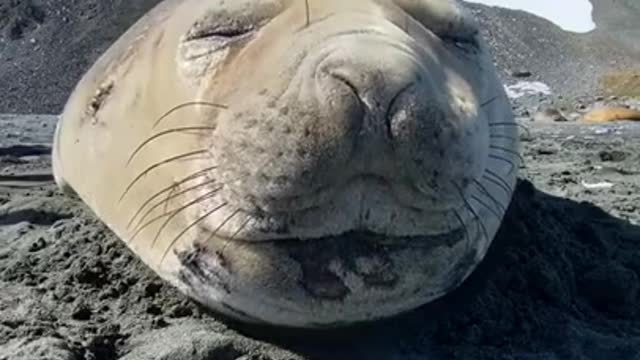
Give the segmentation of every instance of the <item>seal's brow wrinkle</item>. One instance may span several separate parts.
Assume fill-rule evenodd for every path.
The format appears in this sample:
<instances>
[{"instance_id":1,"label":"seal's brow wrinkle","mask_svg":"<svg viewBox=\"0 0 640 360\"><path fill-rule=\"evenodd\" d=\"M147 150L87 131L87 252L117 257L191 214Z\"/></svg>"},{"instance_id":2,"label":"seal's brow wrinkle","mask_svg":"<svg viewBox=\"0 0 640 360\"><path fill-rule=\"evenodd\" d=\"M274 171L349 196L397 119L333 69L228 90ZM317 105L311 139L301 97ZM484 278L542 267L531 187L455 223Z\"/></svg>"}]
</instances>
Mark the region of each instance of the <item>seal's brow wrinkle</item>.
<instances>
[{"instance_id":1,"label":"seal's brow wrinkle","mask_svg":"<svg viewBox=\"0 0 640 360\"><path fill-rule=\"evenodd\" d=\"M482 40L454 0L232 0L166 0L119 39L87 73L69 99L55 138L53 164L56 182L70 187L156 273L208 308L243 321L303 328L327 328L390 317L437 299L459 285L483 259L510 202L521 161L518 124Z\"/></svg>"}]
</instances>

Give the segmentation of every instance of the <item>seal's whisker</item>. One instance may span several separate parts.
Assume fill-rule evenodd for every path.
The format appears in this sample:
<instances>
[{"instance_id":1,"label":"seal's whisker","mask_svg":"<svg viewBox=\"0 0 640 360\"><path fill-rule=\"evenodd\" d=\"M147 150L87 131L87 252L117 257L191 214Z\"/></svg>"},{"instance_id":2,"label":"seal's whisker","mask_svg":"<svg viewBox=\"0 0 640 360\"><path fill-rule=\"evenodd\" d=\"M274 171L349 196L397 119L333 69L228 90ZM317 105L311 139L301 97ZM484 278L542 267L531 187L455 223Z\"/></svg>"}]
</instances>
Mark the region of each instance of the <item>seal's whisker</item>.
<instances>
[{"instance_id":1,"label":"seal's whisker","mask_svg":"<svg viewBox=\"0 0 640 360\"><path fill-rule=\"evenodd\" d=\"M219 231L241 211L240 209L236 209L226 219L222 221L206 240L207 243L213 239L218 232Z\"/></svg>"},{"instance_id":2,"label":"seal's whisker","mask_svg":"<svg viewBox=\"0 0 640 360\"><path fill-rule=\"evenodd\" d=\"M229 108L225 105L224 105L203 101L193 101L180 104L172 108L166 112L159 118L154 123L152 127L153 128L157 127L158 124L164 120L169 116L179 110L192 106L197 106L199 105L212 107L225 110Z\"/></svg>"},{"instance_id":3,"label":"seal's whisker","mask_svg":"<svg viewBox=\"0 0 640 360\"><path fill-rule=\"evenodd\" d=\"M228 240L229 241L230 241L234 240L239 233L246 228L246 227L253 218L249 216L247 216L247 218L245 221ZM225 248L221 249L224 250L224 249Z\"/></svg>"},{"instance_id":4,"label":"seal's whisker","mask_svg":"<svg viewBox=\"0 0 640 360\"><path fill-rule=\"evenodd\" d=\"M212 197L224 187L220 186L216 188L193 200L176 209L171 213L160 227L156 233L152 242L151 247L153 249L162 232L175 217L183 211L199 203Z\"/></svg>"},{"instance_id":5,"label":"seal's whisker","mask_svg":"<svg viewBox=\"0 0 640 360\"><path fill-rule=\"evenodd\" d=\"M518 141L518 138L506 135L500 134L492 134L491 133L490 138L495 139L505 139L510 140L514 142Z\"/></svg>"},{"instance_id":6,"label":"seal's whisker","mask_svg":"<svg viewBox=\"0 0 640 360\"><path fill-rule=\"evenodd\" d=\"M133 187L136 183L149 173L159 167L175 161L183 159L197 155L206 153L210 150L197 150L168 158L160 162L156 163L152 165L147 168L134 179L127 187L121 196L118 202L121 202Z\"/></svg>"},{"instance_id":7,"label":"seal's whisker","mask_svg":"<svg viewBox=\"0 0 640 360\"><path fill-rule=\"evenodd\" d=\"M216 180L211 180L199 184L187 189L181 191L179 195L183 194L209 184L213 184L218 183L219 185L213 190L209 192L197 199L193 202L185 205L187 207L195 204L199 200L203 200L207 198L211 197L221 190L226 186L226 183L223 183ZM168 215L166 208L164 214L159 215L155 217L142 226L145 227L158 220L158 219ZM137 226L139 226L146 216L150 214L151 210L150 209L140 221L139 219ZM210 170L218 167L214 166L200 171L201 172L205 173ZM168 198L155 205L160 205L163 203L168 204ZM161 232L167 224L166 222L161 228L160 231ZM238 177L229 181L233 181L237 179L242 179L242 177ZM157 236L154 240L154 244L157 238ZM175 184L172 186L179 185L180 184ZM179 210L185 210L183 209L176 209Z\"/></svg>"},{"instance_id":8,"label":"seal's whisker","mask_svg":"<svg viewBox=\"0 0 640 360\"><path fill-rule=\"evenodd\" d=\"M514 126L520 128L526 132L527 137L530 137L530 129L524 125L514 121L515 122L491 122L489 123L489 127L500 126Z\"/></svg>"},{"instance_id":9,"label":"seal's whisker","mask_svg":"<svg viewBox=\"0 0 640 360\"><path fill-rule=\"evenodd\" d=\"M217 188L193 200L188 203L170 211L156 216L148 221L137 228L132 236L130 241L131 241L140 234L143 230L157 221L165 217L169 216L169 219L161 227L157 236L159 236L159 234L173 217L175 217L177 214L191 206L214 196L221 188ZM156 240L154 237L154 242Z\"/></svg>"},{"instance_id":10,"label":"seal's whisker","mask_svg":"<svg viewBox=\"0 0 640 360\"><path fill-rule=\"evenodd\" d=\"M514 191L504 179L494 172L488 169L485 169L486 174L483 174L483 178L499 187L503 189L507 195L509 195ZM487 176L489 175L493 177L491 177Z\"/></svg>"},{"instance_id":11,"label":"seal's whisker","mask_svg":"<svg viewBox=\"0 0 640 360\"><path fill-rule=\"evenodd\" d=\"M219 224L216 228L206 240L205 243L209 243L215 236L218 232L219 231L241 211L240 209L236 209L224 220ZM167 248L164 253L163 258L164 260L164 258L170 249L174 244L172 242ZM222 255L222 252L218 251L215 252ZM224 248L226 244L222 247L224 251ZM239 233L242 230L236 231ZM235 236L238 234L233 234ZM245 223L245 225L243 227L247 225Z\"/></svg>"},{"instance_id":12,"label":"seal's whisker","mask_svg":"<svg viewBox=\"0 0 640 360\"><path fill-rule=\"evenodd\" d=\"M306 23L305 28L309 26L310 24L310 9L309 0L305 0L305 9Z\"/></svg>"},{"instance_id":13,"label":"seal's whisker","mask_svg":"<svg viewBox=\"0 0 640 360\"><path fill-rule=\"evenodd\" d=\"M485 237L485 239L489 240L492 239L488 236L488 232L484 223L480 218L477 213L473 207L469 202L469 200L465 197L461 187L453 181L451 182L454 187L455 187L464 203L466 208L467 208L478 222L478 226L482 228L481 229Z\"/></svg>"},{"instance_id":14,"label":"seal's whisker","mask_svg":"<svg viewBox=\"0 0 640 360\"><path fill-rule=\"evenodd\" d=\"M411 18L408 16L404 18L403 30L406 34L410 35L409 32L409 22Z\"/></svg>"},{"instance_id":15,"label":"seal's whisker","mask_svg":"<svg viewBox=\"0 0 640 360\"><path fill-rule=\"evenodd\" d=\"M511 149L506 148L502 146L492 145L489 146L490 149L506 152L504 153L515 155L520 161L520 165L524 165L525 168L527 165L525 160L519 152ZM500 159L498 160L509 161L505 158L495 154L490 154L490 157L494 159ZM508 174L511 174L516 165L516 164L510 161L509 162L510 166Z\"/></svg>"},{"instance_id":16,"label":"seal's whisker","mask_svg":"<svg viewBox=\"0 0 640 360\"><path fill-rule=\"evenodd\" d=\"M228 205L227 203L223 203L208 211L186 227L169 243L164 252L159 263L163 262L170 249L174 247L178 240L191 229L211 215L217 211Z\"/></svg>"},{"instance_id":17,"label":"seal's whisker","mask_svg":"<svg viewBox=\"0 0 640 360\"><path fill-rule=\"evenodd\" d=\"M509 159L505 158L505 157L494 154L489 154L489 158L506 162L506 163L510 164L510 168L508 174L511 174L515 167L515 164Z\"/></svg>"},{"instance_id":18,"label":"seal's whisker","mask_svg":"<svg viewBox=\"0 0 640 360\"><path fill-rule=\"evenodd\" d=\"M490 99L486 101L481 104L480 103L480 107L484 107L489 105L499 98L499 96L495 96Z\"/></svg>"},{"instance_id":19,"label":"seal's whisker","mask_svg":"<svg viewBox=\"0 0 640 360\"><path fill-rule=\"evenodd\" d=\"M197 179L203 176L206 176L208 172L216 168L216 166L212 166L199 171L184 178L164 188L155 194L150 197L143 203L130 220L127 226L129 229L135 219L144 209L147 206L154 200L161 196L163 194L171 191L177 187L189 181Z\"/></svg>"},{"instance_id":20,"label":"seal's whisker","mask_svg":"<svg viewBox=\"0 0 640 360\"><path fill-rule=\"evenodd\" d=\"M216 180L208 180L190 187L175 193L171 194L162 200L158 202L151 207L145 211L144 215L140 217L138 221L136 226L143 222L154 210L163 205L167 205L171 200L198 189L216 183Z\"/></svg>"},{"instance_id":21,"label":"seal's whisker","mask_svg":"<svg viewBox=\"0 0 640 360\"><path fill-rule=\"evenodd\" d=\"M224 257L224 252L228 244L233 242L233 241L242 230L244 230L249 223L253 218L249 216L247 216L247 218L238 228L232 235L229 239L225 239L225 242L221 249L217 252L219 255L223 255Z\"/></svg>"},{"instance_id":22,"label":"seal's whisker","mask_svg":"<svg viewBox=\"0 0 640 360\"><path fill-rule=\"evenodd\" d=\"M493 203L498 207L499 211L503 213L506 212L506 207L501 203L493 196L491 194L481 182L477 180L473 180L474 183L480 190L485 196L492 200Z\"/></svg>"},{"instance_id":23,"label":"seal's whisker","mask_svg":"<svg viewBox=\"0 0 640 360\"><path fill-rule=\"evenodd\" d=\"M177 133L182 134L189 134L190 131L202 131L215 130L215 127L209 126L195 126L191 127L185 127L170 129L160 132L154 135L147 139L136 148L130 156L127 161L127 167L132 162L135 157L142 149L153 141L161 137L168 135Z\"/></svg>"},{"instance_id":24,"label":"seal's whisker","mask_svg":"<svg viewBox=\"0 0 640 360\"><path fill-rule=\"evenodd\" d=\"M199 156L188 157L181 159L176 159L175 162L178 163L190 162L199 161L207 161L211 160L211 152L207 151L205 151Z\"/></svg>"},{"instance_id":25,"label":"seal's whisker","mask_svg":"<svg viewBox=\"0 0 640 360\"><path fill-rule=\"evenodd\" d=\"M501 146L495 145L491 144L493 145L490 145L490 149L492 149L502 151L513 155L517 157L518 157L521 162L521 163L525 164L526 162L525 160L519 152L512 149L506 148Z\"/></svg>"},{"instance_id":26,"label":"seal's whisker","mask_svg":"<svg viewBox=\"0 0 640 360\"><path fill-rule=\"evenodd\" d=\"M493 208L491 207L485 202L477 196L473 195L470 199L474 200L481 205L490 211L496 218L501 219L501 217L497 211Z\"/></svg>"},{"instance_id":27,"label":"seal's whisker","mask_svg":"<svg viewBox=\"0 0 640 360\"><path fill-rule=\"evenodd\" d=\"M465 233L465 237L466 247L468 251L469 246L469 242L471 238L469 233L468 228L460 215L457 210L453 210L454 215L463 227Z\"/></svg>"},{"instance_id":28,"label":"seal's whisker","mask_svg":"<svg viewBox=\"0 0 640 360\"><path fill-rule=\"evenodd\" d=\"M179 186L178 184L174 184L169 192L168 191L167 198L168 198L172 196L179 188ZM168 211L168 206L169 208L170 201L165 201L164 204L163 211L166 212Z\"/></svg>"}]
</instances>

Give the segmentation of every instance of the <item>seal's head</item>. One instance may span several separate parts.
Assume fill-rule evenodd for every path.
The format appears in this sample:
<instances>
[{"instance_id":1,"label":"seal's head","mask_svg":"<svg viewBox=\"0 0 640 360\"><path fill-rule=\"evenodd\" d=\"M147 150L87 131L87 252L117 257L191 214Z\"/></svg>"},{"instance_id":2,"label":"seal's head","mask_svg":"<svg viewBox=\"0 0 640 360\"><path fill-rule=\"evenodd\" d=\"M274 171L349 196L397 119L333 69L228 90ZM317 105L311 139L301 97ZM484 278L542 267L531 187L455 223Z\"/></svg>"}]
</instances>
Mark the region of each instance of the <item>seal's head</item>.
<instances>
[{"instance_id":1,"label":"seal's head","mask_svg":"<svg viewBox=\"0 0 640 360\"><path fill-rule=\"evenodd\" d=\"M464 280L485 255L511 197L518 166L516 128L508 101L496 76L492 61L473 21L454 0L185 0L166 17L165 29L181 28L180 34L165 34L162 57L171 55L176 78L194 93L189 103L157 122L144 147L148 158L154 151L150 140L183 128L198 131L189 144L201 157L185 163L188 170L174 175L181 194L192 199L167 220L181 225L177 233L151 235L136 242L133 250L164 278L209 307L245 321L297 327L320 328L384 318L415 308L450 291ZM128 202L132 212L148 205ZM198 185L186 185L196 177L203 181Z\"/></svg>"}]
</instances>

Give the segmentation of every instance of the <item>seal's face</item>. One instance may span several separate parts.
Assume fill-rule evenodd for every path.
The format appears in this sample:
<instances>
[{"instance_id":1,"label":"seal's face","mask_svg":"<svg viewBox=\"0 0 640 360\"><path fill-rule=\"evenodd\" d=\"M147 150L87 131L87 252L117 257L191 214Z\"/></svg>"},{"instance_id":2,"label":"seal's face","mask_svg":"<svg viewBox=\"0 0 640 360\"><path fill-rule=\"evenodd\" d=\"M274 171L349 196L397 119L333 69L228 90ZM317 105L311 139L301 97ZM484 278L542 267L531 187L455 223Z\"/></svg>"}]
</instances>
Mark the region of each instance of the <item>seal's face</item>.
<instances>
[{"instance_id":1,"label":"seal's face","mask_svg":"<svg viewBox=\"0 0 640 360\"><path fill-rule=\"evenodd\" d=\"M483 257L510 198L515 172L515 126L503 126L512 120L510 109L475 25L452 0L266 0L218 1L197 4L202 9L176 47L178 72L185 82L197 89L198 101L223 105L199 107L199 118L213 128L198 140L208 151L207 163L194 166L194 173L206 169L210 185L199 189L198 205L188 209L201 235L194 245L173 249L182 266L177 275L185 290L205 303L241 318L295 326L320 326L385 317L416 306L441 295L460 283ZM187 0L182 8L197 6Z\"/></svg>"},{"instance_id":2,"label":"seal's face","mask_svg":"<svg viewBox=\"0 0 640 360\"><path fill-rule=\"evenodd\" d=\"M358 230L393 236L437 235L462 226L447 220L447 212L463 207L462 195L484 171L489 148L489 122L480 105L496 94L486 92L487 77L485 58L474 27L451 2L445 1L238 1L227 7L211 5L205 15L197 21L182 44L182 55L195 48L208 48L207 55L182 62L183 68L192 71L207 63L207 74L200 77L200 99L223 104L229 109L215 113L216 130L207 138L216 169L210 174L224 186L210 202L229 204L208 219L213 228L237 210L241 211L217 232L219 236L251 241L293 238L312 239Z\"/></svg>"}]
</instances>

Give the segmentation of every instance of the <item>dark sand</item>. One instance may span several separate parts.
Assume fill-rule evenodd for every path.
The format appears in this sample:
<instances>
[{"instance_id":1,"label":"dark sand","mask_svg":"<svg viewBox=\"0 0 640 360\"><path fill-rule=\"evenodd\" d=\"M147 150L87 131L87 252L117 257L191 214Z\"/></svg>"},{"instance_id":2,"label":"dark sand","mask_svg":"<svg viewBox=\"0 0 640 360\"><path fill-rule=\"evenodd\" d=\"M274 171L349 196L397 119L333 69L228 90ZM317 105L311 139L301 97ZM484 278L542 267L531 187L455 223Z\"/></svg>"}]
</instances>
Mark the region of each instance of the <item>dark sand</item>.
<instances>
[{"instance_id":1,"label":"dark sand","mask_svg":"<svg viewBox=\"0 0 640 360\"><path fill-rule=\"evenodd\" d=\"M640 124L624 123L597 126L522 120L530 130L522 132L525 167L504 223L485 261L457 291L435 303L401 317L353 331L329 335L292 333L278 330L240 329L224 323L154 276L82 203L59 193L51 182L49 153L55 117L48 116L0 117L0 360L63 359L239 359L506 359L529 360L566 359L623 360L640 358ZM0 61L9 56L22 67L40 64L21 78L7 82L7 73L0 71L0 95L5 111L29 112L29 103L34 109L59 108L76 78L123 26L113 18L123 15L120 21L127 22L155 1L131 1L135 9L127 9L127 0L73 1L0 0L0 26L5 33L0 46ZM43 41L69 30L65 26L84 29L63 48ZM60 58L52 56L52 67L45 67L45 56L63 51L70 67L54 68ZM28 47L35 35L39 57L29 57ZM24 86L36 87L30 100L25 100ZM23 35L8 40L17 25ZM37 9L44 9L45 19L40 22Z\"/></svg>"},{"instance_id":2,"label":"dark sand","mask_svg":"<svg viewBox=\"0 0 640 360\"><path fill-rule=\"evenodd\" d=\"M284 339L271 339L278 331L253 331L247 337L224 325L162 281L131 255L124 245L79 202L58 193L52 184L38 185L50 180L48 144L55 117L0 118L0 285L0 359L272 359L425 359L565 359L640 359L640 308L638 304L640 281L640 154L640 124L590 126L574 124L530 124L529 132L523 134L526 166L510 209L486 260L459 290L440 301L402 317L316 344L283 332ZM606 182L613 184L611 188L589 190L584 185Z\"/></svg>"}]
</instances>

